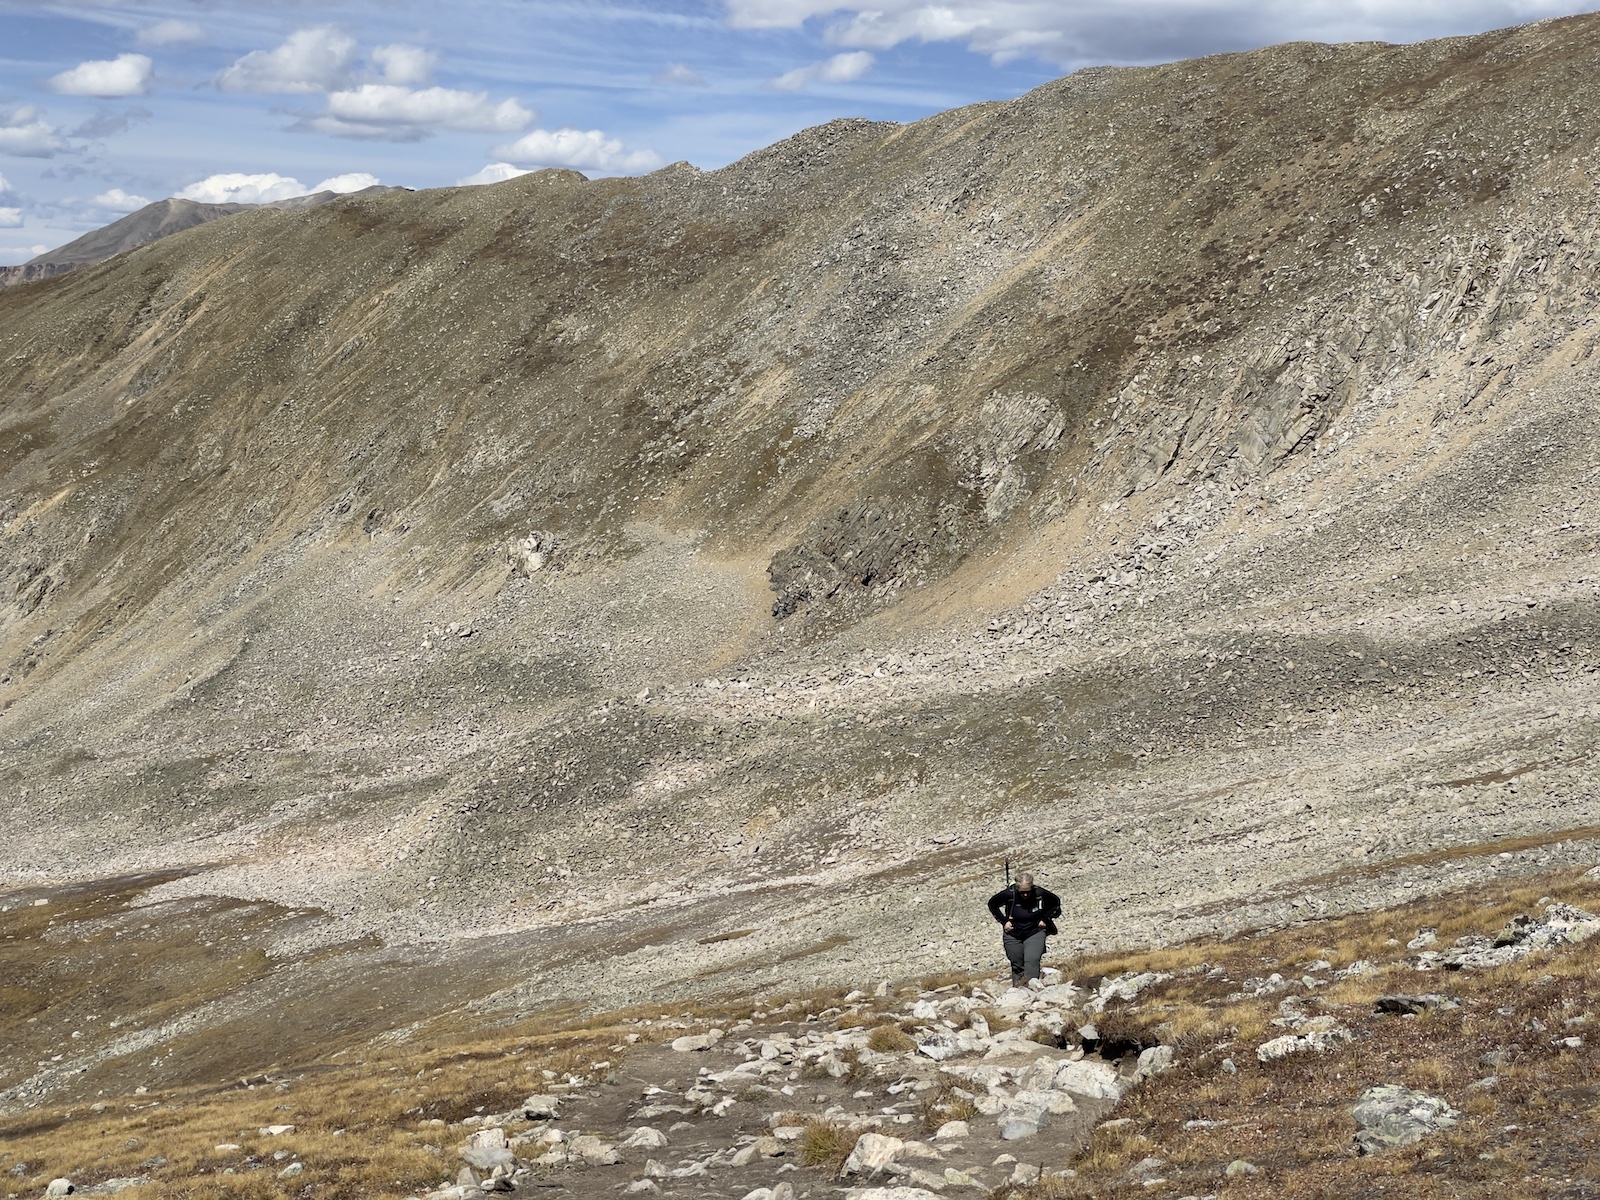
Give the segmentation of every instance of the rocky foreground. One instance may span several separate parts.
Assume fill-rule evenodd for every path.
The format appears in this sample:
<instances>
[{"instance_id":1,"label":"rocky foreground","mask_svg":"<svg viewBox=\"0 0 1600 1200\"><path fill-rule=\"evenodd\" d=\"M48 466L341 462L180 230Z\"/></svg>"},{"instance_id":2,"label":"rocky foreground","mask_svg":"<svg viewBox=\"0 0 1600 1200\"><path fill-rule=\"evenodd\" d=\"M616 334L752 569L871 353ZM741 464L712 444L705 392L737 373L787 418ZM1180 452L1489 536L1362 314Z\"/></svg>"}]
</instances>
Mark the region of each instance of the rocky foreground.
<instances>
[{"instance_id":1,"label":"rocky foreground","mask_svg":"<svg viewBox=\"0 0 1600 1200\"><path fill-rule=\"evenodd\" d=\"M117 1096L6 1127L4 1194L267 1195L359 1188L366 1194L465 1200L485 1194L587 1197L618 1194L727 1200L920 1200L962 1196L1046 1200L1124 1195L1578 1197L1594 1194L1590 1087L1597 1054L1592 979L1600 963L1600 871L1535 880L1552 893L1478 891L1339 922L1317 922L1108 961L1069 980L1054 968L1024 989L989 980L880 982L871 990L727 1002L720 1013L621 1013L564 1026L552 1013L542 1035L510 1034L447 1048L425 1030L344 1048L314 1068L245 1076L230 1090ZM519 1075L537 1090L507 1105Z\"/></svg>"},{"instance_id":2,"label":"rocky foreground","mask_svg":"<svg viewBox=\"0 0 1600 1200\"><path fill-rule=\"evenodd\" d=\"M1239 1060L1253 1058L1258 1069L1295 1056L1358 1051L1353 1006L1324 1003L1319 993L1346 980L1392 983L1404 974L1492 969L1586 941L1600 932L1600 918L1570 905L1547 901L1538 916L1521 916L1494 935L1468 934L1441 950L1436 928L1421 929L1405 948L1418 953L1382 966L1362 958L1338 969L1322 958L1300 965L1301 975L1230 979L1227 968L1200 961L1175 974L1227 990L1223 1003L1275 997L1268 1038L1200 1045L1156 1020L1171 972L1130 971L1081 988L1053 969L1024 989L996 983L951 984L902 999L888 982L793 1023L760 1009L728 1028L683 1035L603 1076L604 1086L577 1077L507 1113L470 1118L457 1183L429 1194L426 1200L465 1200L478 1193L538 1187L538 1194L598 1195L608 1168L623 1168L632 1178L612 1185L627 1194L779 1200L844 1192L848 1200L934 1200L939 1194L982 1196L1077 1178L1073 1165L1098 1129L1127 1130L1134 1118L1114 1116L1119 1101L1150 1078L1173 1069L1182 1053L1222 1079L1239 1075ZM1351 1151L1365 1156L1414 1145L1463 1116L1445 1099L1394 1082L1361 1089L1349 1107ZM1172 1163L1156 1152L1126 1167L1126 1176L1143 1189L1209 1189L1264 1169L1243 1157L1215 1172ZM1420 994L1384 993L1362 1007L1368 1023L1460 1010L1461 1001L1434 989ZM671 1078L646 1085L618 1130L602 1130L600 1123L617 1112L613 1088L670 1071ZM1586 1011L1567 1018L1547 1041L1560 1052L1582 1052L1591 1015ZM1494 1089L1509 1055L1504 1050L1482 1056L1483 1073L1467 1091ZM1186 1130L1222 1129L1229 1123L1196 1116ZM779 1105L753 1126L750 1109Z\"/></svg>"}]
</instances>

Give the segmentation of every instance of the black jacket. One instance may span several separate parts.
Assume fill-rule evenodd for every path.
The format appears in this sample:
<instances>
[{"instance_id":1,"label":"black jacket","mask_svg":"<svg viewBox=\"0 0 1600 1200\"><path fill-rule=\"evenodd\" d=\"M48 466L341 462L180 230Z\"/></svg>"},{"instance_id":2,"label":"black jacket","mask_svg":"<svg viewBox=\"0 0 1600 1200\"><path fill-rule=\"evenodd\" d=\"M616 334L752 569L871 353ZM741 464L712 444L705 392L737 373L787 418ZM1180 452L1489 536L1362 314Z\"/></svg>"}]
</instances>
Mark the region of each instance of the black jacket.
<instances>
[{"instance_id":1,"label":"black jacket","mask_svg":"<svg viewBox=\"0 0 1600 1200\"><path fill-rule=\"evenodd\" d=\"M1041 918L1047 935L1054 935L1058 932L1054 919L1060 916L1062 911L1059 896L1035 883L1033 890L1031 907L1036 916ZM988 902L988 908L996 922L1003 925L1007 919L1007 912L1018 892L1014 884L992 895Z\"/></svg>"}]
</instances>

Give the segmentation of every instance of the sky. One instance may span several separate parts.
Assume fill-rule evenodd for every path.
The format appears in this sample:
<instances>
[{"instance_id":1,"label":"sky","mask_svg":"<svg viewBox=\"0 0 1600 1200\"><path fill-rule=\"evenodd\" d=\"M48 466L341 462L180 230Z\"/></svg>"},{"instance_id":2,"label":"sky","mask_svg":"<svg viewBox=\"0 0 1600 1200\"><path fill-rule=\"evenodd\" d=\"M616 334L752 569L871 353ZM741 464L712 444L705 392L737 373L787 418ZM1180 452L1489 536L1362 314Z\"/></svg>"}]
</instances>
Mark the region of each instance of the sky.
<instances>
[{"instance_id":1,"label":"sky","mask_svg":"<svg viewBox=\"0 0 1600 1200\"><path fill-rule=\"evenodd\" d=\"M206 0L0 0L0 266L25 261L159 198L260 202L326 189L349 191L375 183L420 188L490 183L541 167L569 167L591 176L644 173L681 159L711 170L806 127L847 115L906 122L960 105L1010 97L1085 66L1145 64L1295 40L1404 42L1472 32L1600 8L1600 0L946 0L872 0L872 7L829 0Z\"/></svg>"}]
</instances>

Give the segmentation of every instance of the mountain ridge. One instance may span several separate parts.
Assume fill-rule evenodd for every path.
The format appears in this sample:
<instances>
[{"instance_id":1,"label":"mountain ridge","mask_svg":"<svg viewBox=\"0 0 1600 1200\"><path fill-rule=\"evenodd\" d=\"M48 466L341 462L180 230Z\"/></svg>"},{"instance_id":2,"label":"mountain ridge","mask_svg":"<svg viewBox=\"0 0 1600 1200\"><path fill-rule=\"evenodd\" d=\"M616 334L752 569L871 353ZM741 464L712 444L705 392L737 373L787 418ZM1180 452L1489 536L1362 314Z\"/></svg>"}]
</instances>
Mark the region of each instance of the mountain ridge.
<instances>
[{"instance_id":1,"label":"mountain ridge","mask_svg":"<svg viewBox=\"0 0 1600 1200\"><path fill-rule=\"evenodd\" d=\"M261 203L205 203L177 197L156 201L16 267L0 268L0 288L50 277L81 267L94 265L126 251L209 221L258 208L273 208L293 211L326 203L345 193L324 191L284 200ZM362 191L388 190L377 186Z\"/></svg>"}]
</instances>

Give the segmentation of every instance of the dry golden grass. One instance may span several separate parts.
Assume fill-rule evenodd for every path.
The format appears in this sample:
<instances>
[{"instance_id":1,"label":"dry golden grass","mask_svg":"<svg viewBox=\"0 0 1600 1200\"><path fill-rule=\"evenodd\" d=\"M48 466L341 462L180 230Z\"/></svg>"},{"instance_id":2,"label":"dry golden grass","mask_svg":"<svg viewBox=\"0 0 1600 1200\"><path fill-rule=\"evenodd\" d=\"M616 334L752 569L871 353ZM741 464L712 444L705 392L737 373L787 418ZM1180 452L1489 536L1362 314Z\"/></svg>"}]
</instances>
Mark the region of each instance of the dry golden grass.
<instances>
[{"instance_id":1,"label":"dry golden grass","mask_svg":"<svg viewBox=\"0 0 1600 1200\"><path fill-rule=\"evenodd\" d=\"M868 1048L879 1053L908 1053L915 1049L916 1042L896 1024L881 1024L872 1028L868 1037Z\"/></svg>"},{"instance_id":2,"label":"dry golden grass","mask_svg":"<svg viewBox=\"0 0 1600 1200\"><path fill-rule=\"evenodd\" d=\"M955 1081L947 1077L941 1077L936 1086L921 1093L918 1098L918 1116L924 1131L933 1132L949 1121L971 1121L977 1114L977 1109L972 1099L957 1093Z\"/></svg>"},{"instance_id":3,"label":"dry golden grass","mask_svg":"<svg viewBox=\"0 0 1600 1200\"><path fill-rule=\"evenodd\" d=\"M838 1175L864 1130L853 1130L832 1122L812 1119L805 1122L804 1131L797 1143L797 1154L805 1165L817 1168L831 1178Z\"/></svg>"},{"instance_id":4,"label":"dry golden grass","mask_svg":"<svg viewBox=\"0 0 1600 1200\"><path fill-rule=\"evenodd\" d=\"M1019 1024L1015 1016L1003 1013L993 1007L982 1006L973 1009L968 1013L966 1024L971 1025L973 1016L981 1016L992 1033L996 1033L1014 1028Z\"/></svg>"},{"instance_id":5,"label":"dry golden grass","mask_svg":"<svg viewBox=\"0 0 1600 1200\"><path fill-rule=\"evenodd\" d=\"M1491 935L1519 913L1536 914L1540 899L1552 896L1600 912L1600 882L1568 872L1517 885L1433 898L1387 911L1188 946L1162 954L1102 955L1071 967L1077 979L1205 962L1224 967L1225 979L1183 974L1147 991L1108 1027L1131 1033L1146 1025L1182 1046L1177 1066L1131 1093L1115 1114L1130 1123L1098 1130L1074 1164L1077 1175L999 1192L1007 1200L1088 1200L1101 1197L1216 1193L1228 1200L1392 1197L1396 1200L1502 1200L1506 1197L1562 1195L1561 1180L1583 1178L1600 1147L1600 1052L1600 1003L1591 983L1600 971L1600 940L1538 953L1493 971L1416 971L1405 943L1423 927L1436 927L1441 950L1463 933ZM1277 972L1296 981L1315 958L1341 966L1366 958L1380 973L1294 991L1308 1013L1326 1013L1357 1033L1357 1040L1332 1053L1298 1055L1266 1065L1255 1060L1256 1045L1287 1030L1271 1024L1287 991L1230 1001L1244 980ZM1408 1148L1364 1158L1354 1153L1351 1107L1365 1088L1393 1082L1443 1097L1462 1113L1457 1127ZM1375 997L1393 993L1442 992L1457 998L1461 1007L1411 1018L1376 1014ZM1127 1169L1146 1155L1161 1158L1171 1185L1147 1190ZM1260 1167L1260 1174L1229 1178L1222 1172L1236 1158ZM1491 1049L1510 1055L1505 1065L1480 1065L1479 1057ZM1581 1033L1586 1043L1575 1051L1556 1044L1566 1033ZM1491 1073L1500 1079L1490 1087L1470 1086Z\"/></svg>"},{"instance_id":6,"label":"dry golden grass","mask_svg":"<svg viewBox=\"0 0 1600 1200\"><path fill-rule=\"evenodd\" d=\"M38 1193L38 1180L65 1175L81 1185L106 1178L151 1175L159 1182L149 1192L203 1199L283 1194L289 1183L275 1177L290 1160L305 1164L293 1190L311 1186L319 1197L404 1196L435 1188L459 1169L453 1151L464 1135L427 1122L457 1122L477 1112L505 1112L548 1083L542 1072L584 1075L599 1061L617 1061L614 1045L624 1032L650 1032L629 1027L623 1014L584 1019L574 1009L491 1031L474 1030L335 1055L290 1074L284 1085L183 1090L117 1099L99 1114L79 1107L42 1109L0 1123L0 1139L9 1163L28 1163L25 1177L0 1176L0 1197ZM292 1123L293 1134L263 1139L260 1127ZM143 1166L157 1155L167 1161L157 1169ZM216 1152L221 1144L239 1144L239 1152ZM274 1162L276 1151L288 1151L292 1158Z\"/></svg>"}]
</instances>

